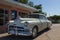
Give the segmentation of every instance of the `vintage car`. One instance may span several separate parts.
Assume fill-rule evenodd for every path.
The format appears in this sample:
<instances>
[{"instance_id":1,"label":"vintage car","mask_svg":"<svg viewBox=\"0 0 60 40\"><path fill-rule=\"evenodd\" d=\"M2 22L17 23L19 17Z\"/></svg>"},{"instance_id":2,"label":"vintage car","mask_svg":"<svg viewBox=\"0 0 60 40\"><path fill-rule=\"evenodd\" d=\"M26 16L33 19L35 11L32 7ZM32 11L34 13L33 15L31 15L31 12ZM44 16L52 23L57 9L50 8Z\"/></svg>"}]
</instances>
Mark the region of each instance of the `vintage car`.
<instances>
[{"instance_id":1,"label":"vintage car","mask_svg":"<svg viewBox=\"0 0 60 40\"><path fill-rule=\"evenodd\" d=\"M50 21L42 14L31 14L26 18L27 17L20 18L22 17L17 18L14 20L9 21L8 26L8 32L9 34L18 35L29 36L33 35L31 36L34 37L38 34L37 33L47 28L50 28L51 24L52 25L51 21Z\"/></svg>"}]
</instances>

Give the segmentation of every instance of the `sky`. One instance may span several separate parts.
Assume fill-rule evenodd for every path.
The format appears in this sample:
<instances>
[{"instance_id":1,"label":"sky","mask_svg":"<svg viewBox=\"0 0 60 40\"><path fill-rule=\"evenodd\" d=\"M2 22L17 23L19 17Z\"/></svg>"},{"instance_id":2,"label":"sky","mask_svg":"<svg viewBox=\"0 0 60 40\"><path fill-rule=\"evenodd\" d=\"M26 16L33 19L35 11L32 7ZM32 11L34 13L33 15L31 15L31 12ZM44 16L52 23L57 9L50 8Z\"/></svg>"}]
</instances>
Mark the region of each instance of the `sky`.
<instances>
[{"instance_id":1,"label":"sky","mask_svg":"<svg viewBox=\"0 0 60 40\"><path fill-rule=\"evenodd\" d=\"M31 1L35 4L33 5L37 5L42 4L42 10L47 13L47 16L60 15L60 0L29 0Z\"/></svg>"}]
</instances>

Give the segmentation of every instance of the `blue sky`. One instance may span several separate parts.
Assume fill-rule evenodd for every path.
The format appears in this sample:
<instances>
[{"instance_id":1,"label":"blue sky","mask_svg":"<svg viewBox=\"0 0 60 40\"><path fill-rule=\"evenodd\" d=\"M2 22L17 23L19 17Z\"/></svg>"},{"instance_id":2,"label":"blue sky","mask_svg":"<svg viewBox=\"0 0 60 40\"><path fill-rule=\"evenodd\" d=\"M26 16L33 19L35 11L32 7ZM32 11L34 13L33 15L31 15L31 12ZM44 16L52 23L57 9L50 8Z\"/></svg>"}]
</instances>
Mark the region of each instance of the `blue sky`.
<instances>
[{"instance_id":1,"label":"blue sky","mask_svg":"<svg viewBox=\"0 0 60 40\"><path fill-rule=\"evenodd\" d=\"M29 0L35 3L33 4L35 5L42 4L42 7L44 8L42 8L45 13L46 11L47 15L47 16L58 15L60 15L60 0Z\"/></svg>"}]
</instances>

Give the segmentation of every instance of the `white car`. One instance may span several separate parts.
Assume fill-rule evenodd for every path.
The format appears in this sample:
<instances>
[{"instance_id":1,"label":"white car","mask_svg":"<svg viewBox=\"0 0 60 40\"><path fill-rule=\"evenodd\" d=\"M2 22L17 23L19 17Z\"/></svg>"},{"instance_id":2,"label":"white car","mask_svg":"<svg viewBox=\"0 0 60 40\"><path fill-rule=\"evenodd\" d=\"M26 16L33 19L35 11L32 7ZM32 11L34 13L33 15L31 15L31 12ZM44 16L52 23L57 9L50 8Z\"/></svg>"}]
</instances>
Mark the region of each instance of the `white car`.
<instances>
[{"instance_id":1,"label":"white car","mask_svg":"<svg viewBox=\"0 0 60 40\"><path fill-rule=\"evenodd\" d=\"M37 33L47 28L50 28L51 24L52 25L51 21L48 20L44 15L40 14L30 14L28 18L24 17L26 18L20 18L22 17L18 18L17 18L14 20L9 21L8 30L9 35L10 34L17 35L30 36L32 35L34 38L37 34Z\"/></svg>"}]
</instances>

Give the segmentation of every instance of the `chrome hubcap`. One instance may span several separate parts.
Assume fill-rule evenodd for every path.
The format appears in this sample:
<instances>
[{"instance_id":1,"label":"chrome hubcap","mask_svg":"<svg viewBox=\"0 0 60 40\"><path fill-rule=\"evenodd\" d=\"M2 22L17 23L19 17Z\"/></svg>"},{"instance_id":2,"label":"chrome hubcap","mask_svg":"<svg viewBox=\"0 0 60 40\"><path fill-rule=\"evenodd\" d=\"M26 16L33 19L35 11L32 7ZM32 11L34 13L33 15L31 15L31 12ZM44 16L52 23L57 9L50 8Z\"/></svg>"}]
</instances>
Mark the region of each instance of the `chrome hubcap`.
<instances>
[{"instance_id":1,"label":"chrome hubcap","mask_svg":"<svg viewBox=\"0 0 60 40\"><path fill-rule=\"evenodd\" d=\"M33 37L37 36L36 35L36 31L37 33L36 28L34 28L33 31Z\"/></svg>"}]
</instances>

